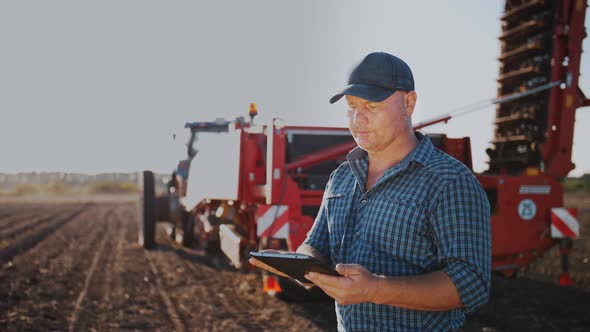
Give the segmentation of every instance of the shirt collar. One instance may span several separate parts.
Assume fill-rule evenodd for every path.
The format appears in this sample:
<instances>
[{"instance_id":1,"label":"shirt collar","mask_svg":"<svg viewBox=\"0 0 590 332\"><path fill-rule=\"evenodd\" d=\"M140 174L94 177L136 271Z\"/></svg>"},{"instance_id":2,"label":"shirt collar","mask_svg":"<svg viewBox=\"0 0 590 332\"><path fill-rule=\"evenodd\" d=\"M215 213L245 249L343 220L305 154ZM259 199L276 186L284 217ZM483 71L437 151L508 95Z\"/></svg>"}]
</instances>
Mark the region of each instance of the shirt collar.
<instances>
[{"instance_id":1,"label":"shirt collar","mask_svg":"<svg viewBox=\"0 0 590 332\"><path fill-rule=\"evenodd\" d=\"M430 139L428 136L419 132L414 132L419 141L418 145L407 155L404 158L398 165L401 166L401 169L405 169L409 166L410 162L414 161L424 165L428 163L431 154L434 148ZM359 147L356 147L348 153L347 158L348 162L351 163L359 161L368 161L367 152L363 150Z\"/></svg>"}]
</instances>

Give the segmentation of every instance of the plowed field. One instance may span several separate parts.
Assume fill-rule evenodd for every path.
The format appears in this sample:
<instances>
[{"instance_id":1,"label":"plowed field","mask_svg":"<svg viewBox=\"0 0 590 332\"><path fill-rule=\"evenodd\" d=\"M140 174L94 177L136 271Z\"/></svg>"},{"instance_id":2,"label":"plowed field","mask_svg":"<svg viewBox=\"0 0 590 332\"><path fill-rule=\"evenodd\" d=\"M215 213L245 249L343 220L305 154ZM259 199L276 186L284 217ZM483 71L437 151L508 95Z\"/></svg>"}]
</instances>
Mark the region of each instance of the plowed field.
<instances>
[{"instance_id":1,"label":"plowed field","mask_svg":"<svg viewBox=\"0 0 590 332\"><path fill-rule=\"evenodd\" d=\"M306 302L290 303L260 293L260 276L254 272L242 272L231 269L222 257L207 256L203 251L185 248L167 239L163 229L159 229L157 249L146 251L137 244L138 216L134 203L0 203L0 331L60 330L81 331L157 330L170 331L335 331L335 320L332 302ZM580 266L571 268L578 287L565 288L554 285L551 267L534 266L522 277L511 279L497 278L493 280L492 300L478 314L470 316L464 330L469 331L581 331L590 330L590 294L585 274L590 271L584 259L588 253L581 250L573 260ZM558 257L549 253L546 266L553 266ZM587 223L590 211L584 210L581 217Z\"/></svg>"}]
</instances>

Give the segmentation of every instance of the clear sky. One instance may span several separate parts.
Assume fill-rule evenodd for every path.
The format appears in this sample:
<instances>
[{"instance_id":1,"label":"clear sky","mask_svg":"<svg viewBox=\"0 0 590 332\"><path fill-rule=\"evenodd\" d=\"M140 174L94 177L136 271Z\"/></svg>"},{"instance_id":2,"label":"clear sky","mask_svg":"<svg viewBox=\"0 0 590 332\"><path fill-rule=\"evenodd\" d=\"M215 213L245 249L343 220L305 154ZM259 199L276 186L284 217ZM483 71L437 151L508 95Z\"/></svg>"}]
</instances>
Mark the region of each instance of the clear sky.
<instances>
[{"instance_id":1,"label":"clear sky","mask_svg":"<svg viewBox=\"0 0 590 332\"><path fill-rule=\"evenodd\" d=\"M413 68L418 96L414 123L430 119L471 103L496 97L501 13L504 1L477 0L419 1L364 0L282 1L273 0L227 1L0 1L0 172L39 171L59 171L93 173L148 169L169 173L178 159L172 139L172 133L181 134L186 121L205 121L246 115L250 101L259 105L258 123L268 122L275 117L283 118L287 124L304 125L347 126L345 103L330 105L327 100L344 86L350 69L371 51L387 51L404 58ZM486 170L486 150L493 135L494 106L431 128L426 132L443 132L452 137L471 136L475 171ZM573 161L578 165L571 175L590 173L590 155L583 152L583 145L590 140L590 108L578 110L574 139ZM581 86L590 95L590 58L588 50L583 56Z\"/></svg>"}]
</instances>

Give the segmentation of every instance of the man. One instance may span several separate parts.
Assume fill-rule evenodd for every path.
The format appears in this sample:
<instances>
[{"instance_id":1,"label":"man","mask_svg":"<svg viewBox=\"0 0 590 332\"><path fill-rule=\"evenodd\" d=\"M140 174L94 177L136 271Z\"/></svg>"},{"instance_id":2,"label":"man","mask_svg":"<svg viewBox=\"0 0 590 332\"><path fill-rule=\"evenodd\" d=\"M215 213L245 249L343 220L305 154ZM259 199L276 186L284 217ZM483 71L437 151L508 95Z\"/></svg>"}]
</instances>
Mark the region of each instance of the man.
<instances>
[{"instance_id":1,"label":"man","mask_svg":"<svg viewBox=\"0 0 590 332\"><path fill-rule=\"evenodd\" d=\"M306 277L336 300L336 310L339 331L440 331L457 330L463 325L466 313L473 311L487 301L490 287L491 245L489 202L479 183L466 166L434 147L427 136L413 131L411 120L417 97L412 73L405 61L386 53L371 53L351 73L347 87L329 101L333 104L344 96L348 104L349 128L358 146L348 154L347 160L331 174L317 218L312 229L298 251L335 265L341 277L310 273Z\"/></svg>"}]
</instances>

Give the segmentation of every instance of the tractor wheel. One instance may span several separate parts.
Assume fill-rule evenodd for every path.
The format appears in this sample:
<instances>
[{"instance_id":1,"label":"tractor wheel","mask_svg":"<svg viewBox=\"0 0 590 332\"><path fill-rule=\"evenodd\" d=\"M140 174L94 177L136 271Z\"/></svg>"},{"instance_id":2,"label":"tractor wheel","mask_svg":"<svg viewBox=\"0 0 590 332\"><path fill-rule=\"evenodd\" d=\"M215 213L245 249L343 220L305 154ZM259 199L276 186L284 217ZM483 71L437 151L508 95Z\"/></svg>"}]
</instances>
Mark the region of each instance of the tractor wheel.
<instances>
[{"instance_id":1,"label":"tractor wheel","mask_svg":"<svg viewBox=\"0 0 590 332\"><path fill-rule=\"evenodd\" d=\"M194 220L193 216L189 213L185 213L184 218L183 216L182 231L182 239L181 244L185 247L192 247L194 243L195 238L194 229Z\"/></svg>"},{"instance_id":2,"label":"tractor wheel","mask_svg":"<svg viewBox=\"0 0 590 332\"><path fill-rule=\"evenodd\" d=\"M169 197L166 193L165 195L161 195L156 197L155 200L156 220L159 221L164 221L169 222L171 221L170 208L170 199Z\"/></svg>"},{"instance_id":3,"label":"tractor wheel","mask_svg":"<svg viewBox=\"0 0 590 332\"><path fill-rule=\"evenodd\" d=\"M155 187L154 174L150 171L142 171L142 190L143 188L141 207L141 217L139 237L139 243L146 249L150 249L154 247L156 243L155 241L156 221L156 206Z\"/></svg>"}]
</instances>

